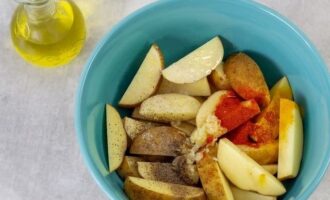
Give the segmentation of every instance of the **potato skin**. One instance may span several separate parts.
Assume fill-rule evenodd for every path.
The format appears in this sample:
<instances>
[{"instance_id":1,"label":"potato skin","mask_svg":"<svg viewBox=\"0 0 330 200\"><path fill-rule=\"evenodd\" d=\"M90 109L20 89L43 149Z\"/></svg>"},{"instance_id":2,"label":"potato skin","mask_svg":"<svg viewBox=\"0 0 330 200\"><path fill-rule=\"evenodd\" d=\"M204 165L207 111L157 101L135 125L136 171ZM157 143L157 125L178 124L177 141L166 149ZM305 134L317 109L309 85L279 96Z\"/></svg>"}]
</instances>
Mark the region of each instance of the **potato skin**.
<instances>
[{"instance_id":1,"label":"potato skin","mask_svg":"<svg viewBox=\"0 0 330 200\"><path fill-rule=\"evenodd\" d=\"M224 64L224 71L226 75L229 80L231 87L243 98L247 100L250 99L255 99L262 108L268 105L270 101L270 95L269 90L262 72L256 62L250 57L244 53L238 53L229 57Z\"/></svg>"},{"instance_id":2,"label":"potato skin","mask_svg":"<svg viewBox=\"0 0 330 200\"><path fill-rule=\"evenodd\" d=\"M168 183L150 180L142 179L133 177L129 177L125 180L124 187L125 192L130 200L206 200L204 192L201 188L194 187ZM147 187L147 185L157 187L157 189L153 190ZM163 190L171 190L171 194L163 192Z\"/></svg>"},{"instance_id":3,"label":"potato skin","mask_svg":"<svg viewBox=\"0 0 330 200\"><path fill-rule=\"evenodd\" d=\"M171 183L186 185L186 183L182 180L180 178L177 173L173 168L172 163L149 162L148 162L137 162L138 168L138 172L141 177L145 179L160 181Z\"/></svg>"},{"instance_id":4,"label":"potato skin","mask_svg":"<svg viewBox=\"0 0 330 200\"><path fill-rule=\"evenodd\" d=\"M145 161L148 162L162 162L160 163L167 162L172 162L173 158L174 157L169 156L165 156L151 155L143 155L139 156Z\"/></svg>"},{"instance_id":5,"label":"potato skin","mask_svg":"<svg viewBox=\"0 0 330 200\"><path fill-rule=\"evenodd\" d=\"M134 139L130 148L130 153L134 154L143 155L171 156L178 156L180 148L184 143L186 139L185 134L177 129L171 127L163 126L157 127L151 128L146 131L138 136Z\"/></svg>"}]
</instances>

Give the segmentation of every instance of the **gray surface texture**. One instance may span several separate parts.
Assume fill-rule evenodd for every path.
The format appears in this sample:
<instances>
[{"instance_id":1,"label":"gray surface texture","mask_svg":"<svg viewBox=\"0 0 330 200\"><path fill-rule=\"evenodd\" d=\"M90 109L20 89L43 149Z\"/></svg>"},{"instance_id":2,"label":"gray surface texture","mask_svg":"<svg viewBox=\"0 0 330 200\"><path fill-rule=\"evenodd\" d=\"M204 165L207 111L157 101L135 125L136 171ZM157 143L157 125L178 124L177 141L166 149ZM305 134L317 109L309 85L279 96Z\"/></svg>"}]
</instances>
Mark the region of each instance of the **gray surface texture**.
<instances>
[{"instance_id":1,"label":"gray surface texture","mask_svg":"<svg viewBox=\"0 0 330 200\"><path fill-rule=\"evenodd\" d=\"M88 28L88 34L86 46L76 60L66 66L54 69L43 69L34 67L24 62L14 51L11 45L9 33L9 23L16 5L13 0L0 0L0 7L0 139L0 200L59 200L63 199L74 200L106 200L105 196L95 183L84 165L75 134L73 119L75 93L78 85L78 81L85 62L98 41L113 25L133 11L153 1L151 0L75 0L85 15ZM316 46L329 66L330 62L330 19L329 15L330 7L330 0L258 0L262 3L276 10L291 20L301 28ZM330 174L327 174L311 198L315 200L330 200Z\"/></svg>"}]
</instances>

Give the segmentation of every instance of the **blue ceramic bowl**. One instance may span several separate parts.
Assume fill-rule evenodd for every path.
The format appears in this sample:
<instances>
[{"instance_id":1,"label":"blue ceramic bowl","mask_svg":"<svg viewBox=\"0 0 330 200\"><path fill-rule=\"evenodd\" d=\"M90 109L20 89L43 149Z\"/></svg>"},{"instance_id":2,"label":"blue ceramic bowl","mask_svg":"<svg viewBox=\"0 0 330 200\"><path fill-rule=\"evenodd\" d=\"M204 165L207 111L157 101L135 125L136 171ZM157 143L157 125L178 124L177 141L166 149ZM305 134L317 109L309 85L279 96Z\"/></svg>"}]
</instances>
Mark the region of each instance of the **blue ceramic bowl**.
<instances>
[{"instance_id":1,"label":"blue ceramic bowl","mask_svg":"<svg viewBox=\"0 0 330 200\"><path fill-rule=\"evenodd\" d=\"M155 41L163 51L167 65L171 63L216 35L220 36L224 44L225 56L233 52L242 51L246 52L255 59L262 69L270 87L284 75L288 77L293 89L295 99L303 108L305 114L304 119L304 148L303 159L299 176L295 179L285 183L288 191L282 199L296 199L303 200L308 198L320 182L329 164L330 144L330 86L329 73L325 64L309 40L295 26L275 12L261 5L251 1L241 0L162 0L148 6L127 17L107 34L94 51L83 72L77 97L75 119L75 125L82 153L89 170L96 181L110 199L127 199L123 190L123 183L116 173L110 175L108 171L105 120L105 103L117 104L138 68L151 44ZM128 114L129 110L119 109L122 115Z\"/></svg>"}]
</instances>

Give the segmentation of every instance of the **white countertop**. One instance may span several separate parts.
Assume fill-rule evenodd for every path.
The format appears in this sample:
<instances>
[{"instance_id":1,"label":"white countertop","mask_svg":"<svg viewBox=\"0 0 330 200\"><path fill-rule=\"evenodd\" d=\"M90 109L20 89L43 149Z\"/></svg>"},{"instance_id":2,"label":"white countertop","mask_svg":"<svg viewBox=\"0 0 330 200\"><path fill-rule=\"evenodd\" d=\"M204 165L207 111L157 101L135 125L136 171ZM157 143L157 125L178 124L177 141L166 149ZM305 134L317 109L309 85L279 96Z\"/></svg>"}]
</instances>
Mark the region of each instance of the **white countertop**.
<instances>
[{"instance_id":1,"label":"white countertop","mask_svg":"<svg viewBox=\"0 0 330 200\"><path fill-rule=\"evenodd\" d=\"M16 6L13 0L0 0L0 7L0 153L0 200L59 200L63 199L74 200L105 200L106 196L98 187L84 165L79 149L75 133L73 119L75 94L79 78L85 62L98 41L113 25L133 11L153 0L75 0L85 15L88 28L88 35L86 45L79 57L67 66L54 69L40 69L25 63L14 51L11 45L9 33L9 25L12 14ZM314 43L329 66L330 62L330 19L329 15L330 7L330 0L259 0L290 19L301 28ZM330 173L324 177L322 182L311 198L315 200L330 200Z\"/></svg>"}]
</instances>

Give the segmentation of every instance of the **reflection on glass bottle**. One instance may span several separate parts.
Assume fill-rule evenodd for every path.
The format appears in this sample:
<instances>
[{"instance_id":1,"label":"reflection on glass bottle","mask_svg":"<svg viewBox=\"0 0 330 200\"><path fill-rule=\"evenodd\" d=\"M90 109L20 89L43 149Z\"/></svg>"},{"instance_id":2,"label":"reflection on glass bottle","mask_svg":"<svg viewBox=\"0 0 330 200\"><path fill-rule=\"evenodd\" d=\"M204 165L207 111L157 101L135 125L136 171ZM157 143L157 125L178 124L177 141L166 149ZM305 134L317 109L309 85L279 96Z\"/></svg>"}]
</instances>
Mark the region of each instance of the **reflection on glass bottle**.
<instances>
[{"instance_id":1,"label":"reflection on glass bottle","mask_svg":"<svg viewBox=\"0 0 330 200\"><path fill-rule=\"evenodd\" d=\"M13 43L17 52L28 62L43 67L52 67L66 64L78 55L85 42L86 31L83 17L78 7L70 0L18 0L22 3L17 9L13 17L11 25L11 34Z\"/></svg>"}]
</instances>

